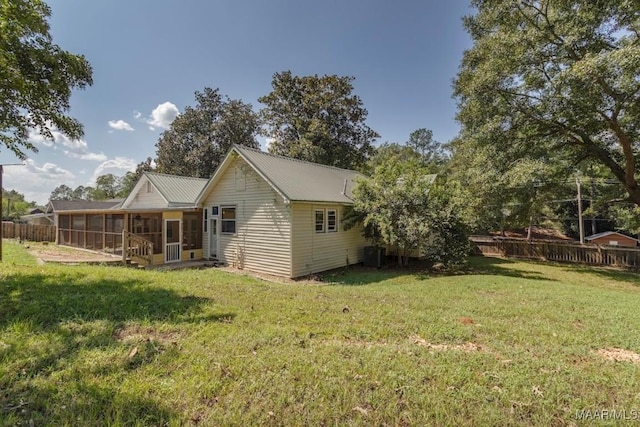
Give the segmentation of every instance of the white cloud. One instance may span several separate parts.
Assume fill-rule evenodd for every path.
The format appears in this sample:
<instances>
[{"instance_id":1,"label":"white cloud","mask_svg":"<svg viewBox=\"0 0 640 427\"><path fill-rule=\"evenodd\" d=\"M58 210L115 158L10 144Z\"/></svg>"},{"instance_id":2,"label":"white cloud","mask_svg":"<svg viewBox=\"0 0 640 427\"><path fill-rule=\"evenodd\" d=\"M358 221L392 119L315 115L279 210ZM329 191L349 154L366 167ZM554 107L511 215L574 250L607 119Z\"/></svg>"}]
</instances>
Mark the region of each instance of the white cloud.
<instances>
[{"instance_id":1,"label":"white cloud","mask_svg":"<svg viewBox=\"0 0 640 427\"><path fill-rule=\"evenodd\" d=\"M40 166L30 158L24 162L24 166L13 166L4 168L4 180L3 184L4 188L13 189L25 195L26 200L31 201L35 201L40 204L46 204L52 190L63 183L72 186L75 177L73 173L52 163L46 163Z\"/></svg>"},{"instance_id":2,"label":"white cloud","mask_svg":"<svg viewBox=\"0 0 640 427\"><path fill-rule=\"evenodd\" d=\"M73 140L59 131L54 129L52 132L53 140L45 138L44 136L34 130L31 130L28 137L29 142L39 145L56 148L63 147L63 151L66 156L83 160L104 161L108 158L102 153L93 153L89 152L87 142L79 139Z\"/></svg>"},{"instance_id":3,"label":"white cloud","mask_svg":"<svg viewBox=\"0 0 640 427\"><path fill-rule=\"evenodd\" d=\"M96 161L103 162L107 160L107 156L103 153L86 153L82 154L65 151L64 153L68 156L72 158L75 158L83 160Z\"/></svg>"},{"instance_id":4,"label":"white cloud","mask_svg":"<svg viewBox=\"0 0 640 427\"><path fill-rule=\"evenodd\" d=\"M115 121L111 119L108 123L109 127L116 130L127 131L134 131L134 128L128 123L123 120L119 120Z\"/></svg>"},{"instance_id":5,"label":"white cloud","mask_svg":"<svg viewBox=\"0 0 640 427\"><path fill-rule=\"evenodd\" d=\"M179 114L178 108L172 103L167 101L158 105L155 109L152 110L150 117L146 118L138 111L134 111L133 117L137 120L145 123L149 125L149 129L153 131L157 128L168 129L173 121Z\"/></svg>"},{"instance_id":6,"label":"white cloud","mask_svg":"<svg viewBox=\"0 0 640 427\"><path fill-rule=\"evenodd\" d=\"M28 140L33 143L43 145L49 147L56 145L65 147L71 151L80 153L87 152L88 146L86 142L80 139L74 140L59 131L55 129L51 131L53 138L52 140L47 138L33 130L29 134Z\"/></svg>"},{"instance_id":7,"label":"white cloud","mask_svg":"<svg viewBox=\"0 0 640 427\"><path fill-rule=\"evenodd\" d=\"M92 185L94 184L97 177L104 175L108 173L112 173L115 175L120 176L129 171L134 171L137 165L136 161L130 158L120 157L116 157L116 158L104 161L96 168L93 174L91 184Z\"/></svg>"}]
</instances>

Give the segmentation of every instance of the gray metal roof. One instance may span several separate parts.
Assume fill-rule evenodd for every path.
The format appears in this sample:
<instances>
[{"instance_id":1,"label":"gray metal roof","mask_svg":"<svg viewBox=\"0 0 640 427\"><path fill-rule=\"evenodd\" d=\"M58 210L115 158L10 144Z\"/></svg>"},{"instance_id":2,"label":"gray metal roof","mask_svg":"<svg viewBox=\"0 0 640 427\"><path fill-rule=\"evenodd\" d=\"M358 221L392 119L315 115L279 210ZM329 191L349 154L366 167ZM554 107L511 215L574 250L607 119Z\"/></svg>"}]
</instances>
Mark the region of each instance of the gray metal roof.
<instances>
[{"instance_id":1,"label":"gray metal roof","mask_svg":"<svg viewBox=\"0 0 640 427\"><path fill-rule=\"evenodd\" d=\"M198 196L208 182L208 179L170 175L151 172L145 172L144 174L159 192L167 201L170 206L194 206Z\"/></svg>"},{"instance_id":2,"label":"gray metal roof","mask_svg":"<svg viewBox=\"0 0 640 427\"><path fill-rule=\"evenodd\" d=\"M356 171L328 166L271 154L242 146L235 145L233 149L252 166L278 191L285 197L292 201L306 201L340 203L352 203L352 191L355 185L357 177L365 177Z\"/></svg>"},{"instance_id":3,"label":"gray metal roof","mask_svg":"<svg viewBox=\"0 0 640 427\"><path fill-rule=\"evenodd\" d=\"M102 201L70 200L50 200L47 211L48 212L73 211L78 210L98 210L117 209L122 203L123 199L112 199L114 200Z\"/></svg>"}]
</instances>

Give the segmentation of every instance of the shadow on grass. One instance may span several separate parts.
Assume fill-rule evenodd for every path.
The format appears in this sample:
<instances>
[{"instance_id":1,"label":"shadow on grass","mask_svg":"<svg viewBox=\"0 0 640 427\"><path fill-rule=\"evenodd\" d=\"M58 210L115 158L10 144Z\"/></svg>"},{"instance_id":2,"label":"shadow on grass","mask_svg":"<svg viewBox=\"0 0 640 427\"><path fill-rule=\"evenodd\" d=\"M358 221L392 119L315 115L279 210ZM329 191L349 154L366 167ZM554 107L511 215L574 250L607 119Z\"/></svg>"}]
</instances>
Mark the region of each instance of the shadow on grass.
<instances>
[{"instance_id":1,"label":"shadow on grass","mask_svg":"<svg viewBox=\"0 0 640 427\"><path fill-rule=\"evenodd\" d=\"M5 425L148 425L160 426L170 425L172 419L176 418L177 414L164 405L147 398L143 398L135 394L108 387L102 387L80 380L66 387L57 389L39 384L29 384L27 388L14 390L13 398L18 404L13 407L6 406L0 409L0 413L5 412L4 417Z\"/></svg>"},{"instance_id":2,"label":"shadow on grass","mask_svg":"<svg viewBox=\"0 0 640 427\"><path fill-rule=\"evenodd\" d=\"M371 284L406 276L415 281L421 281L437 277L469 275L489 275L510 277L533 280L552 281L555 280L539 273L519 270L512 267L517 261L500 258L474 256L469 258L468 264L457 268L437 271L430 269L427 263L419 261L412 262L409 266L401 268L394 264L384 266L379 269L373 267L353 266L324 273L321 276L322 280L335 285L358 286Z\"/></svg>"},{"instance_id":3,"label":"shadow on grass","mask_svg":"<svg viewBox=\"0 0 640 427\"><path fill-rule=\"evenodd\" d=\"M141 362L131 365L128 344L118 341L115 331L127 322L155 322L161 325L179 328L179 324L206 321L226 322L234 317L235 313L210 314L202 309L209 299L181 295L171 290L151 286L140 280L120 280L109 277L90 279L77 272L69 271L54 274L18 273L5 276L0 284L0 337L7 342L0 342L0 419L9 419L11 425L28 424L33 418L37 425L46 424L76 424L78 416L96 417L87 424L99 423L124 425L162 425L178 415L158 402L136 396L124 396L117 384L110 388L98 389L88 383L82 388L84 377L72 378L87 362L84 358L88 351L123 353L122 357L115 360L105 359L106 371L89 373L90 377L108 374L125 375L126 371L155 361L157 355L171 347L154 344L157 353L143 359L143 347L135 358Z\"/></svg>"},{"instance_id":4,"label":"shadow on grass","mask_svg":"<svg viewBox=\"0 0 640 427\"><path fill-rule=\"evenodd\" d=\"M565 271L594 275L598 276L602 278L619 282L625 282L640 287L640 271L617 269L613 267L605 267L593 266L578 264L557 264L562 266Z\"/></svg>"},{"instance_id":5,"label":"shadow on grass","mask_svg":"<svg viewBox=\"0 0 640 427\"><path fill-rule=\"evenodd\" d=\"M207 303L208 299L189 296L181 296L171 290L147 287L144 282L136 280L118 280L110 278L102 278L98 280L89 280L78 274L45 275L41 274L26 274L16 273L5 278L0 286L0 327L16 321L28 321L37 328L47 330L66 320L80 321L107 320L118 322L143 319L150 320L175 320L180 316L199 311L202 304Z\"/></svg>"}]
</instances>

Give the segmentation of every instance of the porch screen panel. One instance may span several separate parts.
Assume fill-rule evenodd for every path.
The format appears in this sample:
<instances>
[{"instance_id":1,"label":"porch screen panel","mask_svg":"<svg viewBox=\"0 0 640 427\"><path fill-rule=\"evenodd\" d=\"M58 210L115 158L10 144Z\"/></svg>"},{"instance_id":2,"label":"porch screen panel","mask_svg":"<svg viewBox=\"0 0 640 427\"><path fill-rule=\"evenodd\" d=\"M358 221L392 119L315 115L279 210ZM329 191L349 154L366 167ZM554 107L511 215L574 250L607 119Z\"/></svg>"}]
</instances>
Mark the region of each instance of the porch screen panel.
<instances>
[{"instance_id":1,"label":"porch screen panel","mask_svg":"<svg viewBox=\"0 0 640 427\"><path fill-rule=\"evenodd\" d=\"M104 250L111 253L118 254L122 254L122 232L124 228L124 214L107 214L105 218L105 246Z\"/></svg>"},{"instance_id":2,"label":"porch screen panel","mask_svg":"<svg viewBox=\"0 0 640 427\"><path fill-rule=\"evenodd\" d=\"M65 245L71 245L71 223L69 215L58 215L58 244Z\"/></svg>"},{"instance_id":3,"label":"porch screen panel","mask_svg":"<svg viewBox=\"0 0 640 427\"><path fill-rule=\"evenodd\" d=\"M202 227L200 226L202 219L202 212L195 212L191 213L184 213L183 218L183 250L189 250L202 249Z\"/></svg>"},{"instance_id":4,"label":"porch screen panel","mask_svg":"<svg viewBox=\"0 0 640 427\"><path fill-rule=\"evenodd\" d=\"M85 214L78 214L76 215L71 215L71 225L72 229L71 234L71 246L85 248Z\"/></svg>"},{"instance_id":5,"label":"porch screen panel","mask_svg":"<svg viewBox=\"0 0 640 427\"><path fill-rule=\"evenodd\" d=\"M131 229L133 233L153 242L154 246L154 254L163 253L162 224L162 214L143 213L134 216L130 215L132 225L130 229Z\"/></svg>"},{"instance_id":6,"label":"porch screen panel","mask_svg":"<svg viewBox=\"0 0 640 427\"><path fill-rule=\"evenodd\" d=\"M102 250L103 246L103 221L104 219L102 214L95 214L91 215L87 215L86 220L86 248L94 250Z\"/></svg>"}]
</instances>

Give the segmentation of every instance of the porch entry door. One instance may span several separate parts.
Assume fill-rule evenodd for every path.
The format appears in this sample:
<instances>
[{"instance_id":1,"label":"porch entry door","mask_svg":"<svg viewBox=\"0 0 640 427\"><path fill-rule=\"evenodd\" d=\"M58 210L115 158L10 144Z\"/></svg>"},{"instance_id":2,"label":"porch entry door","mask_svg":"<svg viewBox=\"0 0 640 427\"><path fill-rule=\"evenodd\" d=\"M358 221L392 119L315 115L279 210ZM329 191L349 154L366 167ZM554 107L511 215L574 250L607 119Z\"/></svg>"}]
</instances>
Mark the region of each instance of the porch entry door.
<instances>
[{"instance_id":1,"label":"porch entry door","mask_svg":"<svg viewBox=\"0 0 640 427\"><path fill-rule=\"evenodd\" d=\"M210 219L209 230L210 235L209 236L209 250L210 258L216 258L217 260L218 254L218 230L219 226L217 217Z\"/></svg>"},{"instance_id":2,"label":"porch entry door","mask_svg":"<svg viewBox=\"0 0 640 427\"><path fill-rule=\"evenodd\" d=\"M177 262L181 260L182 220L177 220L167 219L165 222L165 263Z\"/></svg>"}]
</instances>

